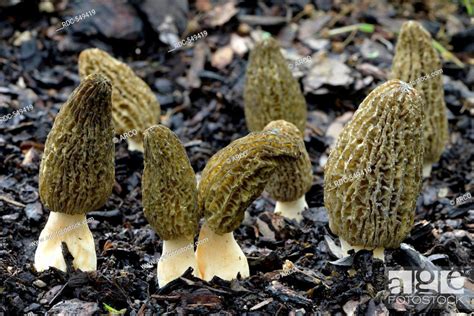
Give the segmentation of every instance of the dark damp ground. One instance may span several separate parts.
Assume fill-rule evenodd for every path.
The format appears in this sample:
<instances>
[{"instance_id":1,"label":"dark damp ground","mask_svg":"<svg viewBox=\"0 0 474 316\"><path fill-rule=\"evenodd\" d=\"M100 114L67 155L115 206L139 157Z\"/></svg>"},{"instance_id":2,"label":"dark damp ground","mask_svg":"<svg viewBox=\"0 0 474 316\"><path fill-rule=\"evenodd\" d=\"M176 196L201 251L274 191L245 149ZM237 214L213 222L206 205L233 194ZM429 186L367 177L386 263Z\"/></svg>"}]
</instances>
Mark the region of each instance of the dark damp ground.
<instances>
[{"instance_id":1,"label":"dark damp ground","mask_svg":"<svg viewBox=\"0 0 474 316\"><path fill-rule=\"evenodd\" d=\"M0 315L45 314L82 315L111 313L112 309L131 315L172 314L235 314L296 315L324 313L334 315L355 314L360 315L409 314L410 307L389 300L386 270L413 266L432 270L436 267L468 269L473 263L474 185L474 120L473 67L474 31L467 7L459 2L417 1L413 2L379 1L374 5L337 4L324 0L218 2L207 0L193 2L187 7L184 1L132 1L70 2L66 0L50 2L27 1L21 5L12 0L0 0L0 116L31 105L31 109L0 124L0 213L2 220L0 239ZM116 145L116 182L112 196L104 207L88 215L94 219L89 225L96 242L99 270L95 273L48 271L38 274L32 267L36 241L48 215L38 196L38 170L45 140L60 107L78 84L77 58L80 51L90 47L102 48L128 63L152 88L162 105L162 123L170 127L184 143L194 169L200 174L210 156L233 140L246 135L242 93L250 39L259 37L264 30L278 38L305 92L309 113L305 142L313 163L314 183L307 197L310 208L300 225L272 214L273 203L265 194L248 209L250 216L234 234L248 257L252 277L230 282L218 280L208 283L195 278L189 273L161 289L157 289L155 260L161 252L161 243L143 216L141 198L142 154L128 151L124 140ZM339 261L329 246L335 237L329 231L327 215L323 205L323 163L338 127L336 118L344 122L371 90L386 79L394 52L396 36L402 22L414 18L423 23L435 38L464 64L464 68L448 60L443 63L445 97L449 118L450 140L439 163L434 165L431 177L425 181L418 203L415 224L405 243L412 246L388 251L385 264L372 258L371 252L363 251ZM438 314L446 311L470 313L468 298L472 293L467 290L456 306L417 304L417 313ZM209 34L189 46L169 52L173 38L185 38L186 24L190 35L205 31ZM325 38L331 30L357 23L376 24L375 32L349 32ZM58 31L62 22L93 9L96 13ZM281 267L287 259L297 268L284 274ZM166 13L176 21L168 25L169 33L162 31ZM141 268L145 263L153 263L153 268Z\"/></svg>"}]
</instances>

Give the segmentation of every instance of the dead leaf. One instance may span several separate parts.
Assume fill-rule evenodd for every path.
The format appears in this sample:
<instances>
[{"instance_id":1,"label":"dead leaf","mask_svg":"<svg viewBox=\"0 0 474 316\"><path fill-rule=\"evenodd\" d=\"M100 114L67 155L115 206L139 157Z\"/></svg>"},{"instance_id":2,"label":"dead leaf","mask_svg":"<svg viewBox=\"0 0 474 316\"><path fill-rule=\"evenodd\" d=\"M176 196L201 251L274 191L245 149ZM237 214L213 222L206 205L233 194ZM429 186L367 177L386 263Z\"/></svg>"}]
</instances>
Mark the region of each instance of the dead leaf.
<instances>
[{"instance_id":1,"label":"dead leaf","mask_svg":"<svg viewBox=\"0 0 474 316\"><path fill-rule=\"evenodd\" d=\"M231 37L230 41L230 45L232 49L237 55L242 56L246 54L249 50L252 44L249 38L243 37L240 36L236 34L232 34Z\"/></svg>"},{"instance_id":2,"label":"dead leaf","mask_svg":"<svg viewBox=\"0 0 474 316\"><path fill-rule=\"evenodd\" d=\"M218 49L213 55L211 59L211 65L214 67L222 70L223 69L228 65L230 64L233 58L233 51L232 46L228 45L226 46Z\"/></svg>"},{"instance_id":3,"label":"dead leaf","mask_svg":"<svg viewBox=\"0 0 474 316\"><path fill-rule=\"evenodd\" d=\"M328 136L332 138L330 145L331 149L335 144L335 139L336 141L339 135L342 131L345 124L352 118L353 112L347 112L342 115L338 117L331 123L326 132L326 136Z\"/></svg>"},{"instance_id":4,"label":"dead leaf","mask_svg":"<svg viewBox=\"0 0 474 316\"><path fill-rule=\"evenodd\" d=\"M212 9L212 5L209 0L197 0L195 4L197 10L203 12L207 12L211 10Z\"/></svg>"},{"instance_id":5,"label":"dead leaf","mask_svg":"<svg viewBox=\"0 0 474 316\"><path fill-rule=\"evenodd\" d=\"M303 81L305 92L315 92L324 85L337 86L347 86L355 80L350 76L351 70L346 64L336 59L326 57L325 54L318 54L313 60L313 66L309 73Z\"/></svg>"},{"instance_id":6,"label":"dead leaf","mask_svg":"<svg viewBox=\"0 0 474 316\"><path fill-rule=\"evenodd\" d=\"M207 14L208 22L209 26L220 26L224 24L230 20L238 11L235 6L235 2L234 1L230 1L226 3L225 4L216 6L214 9Z\"/></svg>"}]
</instances>

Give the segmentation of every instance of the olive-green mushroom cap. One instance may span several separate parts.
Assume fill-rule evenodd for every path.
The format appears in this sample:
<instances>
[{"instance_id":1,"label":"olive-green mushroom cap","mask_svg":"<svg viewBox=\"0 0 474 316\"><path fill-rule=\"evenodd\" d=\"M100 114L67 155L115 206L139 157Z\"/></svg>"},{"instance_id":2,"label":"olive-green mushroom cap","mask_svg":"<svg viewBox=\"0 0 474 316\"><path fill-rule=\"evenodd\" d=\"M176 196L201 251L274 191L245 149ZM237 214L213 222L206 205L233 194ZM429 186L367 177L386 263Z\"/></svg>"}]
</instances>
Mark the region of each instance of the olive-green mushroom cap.
<instances>
[{"instance_id":1,"label":"olive-green mushroom cap","mask_svg":"<svg viewBox=\"0 0 474 316\"><path fill-rule=\"evenodd\" d=\"M124 63L114 58L104 51L96 48L83 50L79 56L79 72L81 79L93 73L101 73L111 81L113 86L112 99L112 112L116 133L121 134L128 132L135 129L139 132L137 136L137 142L141 143L142 132L146 129L158 123L160 119L160 105L151 89L142 79L138 77L130 67Z\"/></svg>"},{"instance_id":2,"label":"olive-green mushroom cap","mask_svg":"<svg viewBox=\"0 0 474 316\"><path fill-rule=\"evenodd\" d=\"M396 52L393 61L391 79L398 79L411 84L420 94L424 101L424 105L423 109L424 115L424 160L425 164L431 164L438 161L444 149L448 139L448 126L444 96L441 61L433 45L431 36L423 27L420 23L413 21L407 21L402 26L396 47Z\"/></svg>"},{"instance_id":3,"label":"olive-green mushroom cap","mask_svg":"<svg viewBox=\"0 0 474 316\"><path fill-rule=\"evenodd\" d=\"M305 147L302 134L295 125L283 120L279 120L270 122L263 130L269 130L278 128L295 142L299 147L301 154L297 160L287 157L282 157L278 168L275 169L265 189L276 201L289 202L297 200L310 190L312 183L312 167L310 159Z\"/></svg>"},{"instance_id":4,"label":"olive-green mushroom cap","mask_svg":"<svg viewBox=\"0 0 474 316\"><path fill-rule=\"evenodd\" d=\"M278 128L265 131L252 133L234 141L211 157L203 171L198 190L198 201L200 210L204 215L211 230L221 235L235 230L242 222L246 209L263 191L272 173L278 167L280 159L284 157L292 158L296 160L300 154L299 145L287 136Z\"/></svg>"},{"instance_id":5,"label":"olive-green mushroom cap","mask_svg":"<svg viewBox=\"0 0 474 316\"><path fill-rule=\"evenodd\" d=\"M199 216L197 204L197 192L196 177L188 158L185 149L176 135L164 125L157 125L146 129L144 139L144 170L142 180L142 192L144 211L145 216L151 225L162 239L167 240L183 237L193 238L197 231Z\"/></svg>"},{"instance_id":6,"label":"olive-green mushroom cap","mask_svg":"<svg viewBox=\"0 0 474 316\"><path fill-rule=\"evenodd\" d=\"M391 80L378 87L367 96L355 113L351 121L345 126L328 158L324 175L324 200L329 216L330 230L354 246L396 248L410 231L413 223L417 198L421 190L423 155L422 137L423 125L422 99L416 90L409 85L398 80ZM339 181L345 177L345 181Z\"/></svg>"},{"instance_id":7,"label":"olive-green mushroom cap","mask_svg":"<svg viewBox=\"0 0 474 316\"><path fill-rule=\"evenodd\" d=\"M114 160L115 148L113 142L114 133L111 110L111 96L112 88L110 83L103 75L95 74L84 79L61 108L48 135L40 167L39 178L39 191L42 202L52 211L70 214L83 214L97 209L104 205L111 193L114 182Z\"/></svg>"},{"instance_id":8,"label":"olive-green mushroom cap","mask_svg":"<svg viewBox=\"0 0 474 316\"><path fill-rule=\"evenodd\" d=\"M272 121L282 119L292 123L297 126L300 131L304 132L305 126L307 119L307 111L306 102L300 88L299 84L292 74L285 60L280 51L280 47L276 40L270 38L262 41L255 46L250 55L246 73L246 80L244 90L245 115L248 128L252 131L261 131L266 125Z\"/></svg>"}]
</instances>

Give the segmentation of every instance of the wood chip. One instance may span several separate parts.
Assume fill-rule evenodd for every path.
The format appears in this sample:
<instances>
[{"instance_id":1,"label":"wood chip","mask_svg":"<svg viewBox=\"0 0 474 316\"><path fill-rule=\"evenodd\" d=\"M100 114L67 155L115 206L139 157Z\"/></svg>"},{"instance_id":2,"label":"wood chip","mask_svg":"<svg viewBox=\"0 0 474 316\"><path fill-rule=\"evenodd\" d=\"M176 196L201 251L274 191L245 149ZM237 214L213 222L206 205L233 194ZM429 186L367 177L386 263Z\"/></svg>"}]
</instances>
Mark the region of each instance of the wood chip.
<instances>
[{"instance_id":1,"label":"wood chip","mask_svg":"<svg viewBox=\"0 0 474 316\"><path fill-rule=\"evenodd\" d=\"M5 195L0 195L0 200L4 201L8 203L19 207L23 207L23 209L26 205L23 204L12 199Z\"/></svg>"},{"instance_id":2,"label":"wood chip","mask_svg":"<svg viewBox=\"0 0 474 316\"><path fill-rule=\"evenodd\" d=\"M273 298L269 298L269 299L263 301L257 304L250 308L250 311L254 311L257 310L262 307L269 304L269 303L273 302Z\"/></svg>"}]
</instances>

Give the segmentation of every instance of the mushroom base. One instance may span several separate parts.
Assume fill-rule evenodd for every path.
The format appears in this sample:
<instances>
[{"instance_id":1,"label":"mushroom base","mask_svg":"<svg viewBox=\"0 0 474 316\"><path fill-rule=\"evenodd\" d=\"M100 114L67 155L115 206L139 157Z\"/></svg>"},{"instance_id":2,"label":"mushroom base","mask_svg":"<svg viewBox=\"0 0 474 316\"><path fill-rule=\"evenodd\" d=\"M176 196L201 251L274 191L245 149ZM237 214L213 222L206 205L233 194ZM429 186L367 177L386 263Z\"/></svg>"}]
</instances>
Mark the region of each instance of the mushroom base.
<instances>
[{"instance_id":1,"label":"mushroom base","mask_svg":"<svg viewBox=\"0 0 474 316\"><path fill-rule=\"evenodd\" d=\"M163 241L163 248L162 255L159 260L157 266L157 275L159 287L162 287L173 280L178 278L190 267L192 267L194 271L194 275L198 275L196 267L196 260L194 252L193 239L184 237L175 239Z\"/></svg>"},{"instance_id":2,"label":"mushroom base","mask_svg":"<svg viewBox=\"0 0 474 316\"><path fill-rule=\"evenodd\" d=\"M277 201L275 208L275 214L280 214L280 215L290 219L295 219L298 223L303 219L302 212L309 207L305 199L305 194L295 201L287 202Z\"/></svg>"},{"instance_id":3,"label":"mushroom base","mask_svg":"<svg viewBox=\"0 0 474 316\"><path fill-rule=\"evenodd\" d=\"M199 239L199 243L196 252L197 263L199 271L199 277L204 280L209 281L215 276L225 280L231 280L236 278L238 273L244 278L250 275L248 262L246 257L242 250L234 238L233 232L220 235L214 232L205 224L201 228Z\"/></svg>"},{"instance_id":4,"label":"mushroom base","mask_svg":"<svg viewBox=\"0 0 474 316\"><path fill-rule=\"evenodd\" d=\"M97 266L95 247L93 236L88 227L85 214L80 214L72 215L56 212L51 212L44 228L40 234L37 248L35 254L34 266L38 272L46 270L51 266L66 272L67 267L62 252L61 242L66 242L69 251L74 258L73 263L74 268L84 271L95 271Z\"/></svg>"},{"instance_id":5,"label":"mushroom base","mask_svg":"<svg viewBox=\"0 0 474 316\"><path fill-rule=\"evenodd\" d=\"M432 164L430 163L423 165L423 169L422 174L423 178L427 178L430 177L432 168Z\"/></svg>"},{"instance_id":6,"label":"mushroom base","mask_svg":"<svg viewBox=\"0 0 474 316\"><path fill-rule=\"evenodd\" d=\"M369 250L373 252L373 257L381 260L384 261L384 252L385 248L383 247L372 248L368 247L360 246L355 246L351 245L346 241L340 237L339 237L341 245L342 250L345 255L350 255L347 253L351 250L358 251L363 249L365 250Z\"/></svg>"},{"instance_id":7,"label":"mushroom base","mask_svg":"<svg viewBox=\"0 0 474 316\"><path fill-rule=\"evenodd\" d=\"M144 151L143 143L140 143L130 138L128 140L127 138L128 148L131 151L138 151L143 153Z\"/></svg>"}]
</instances>

